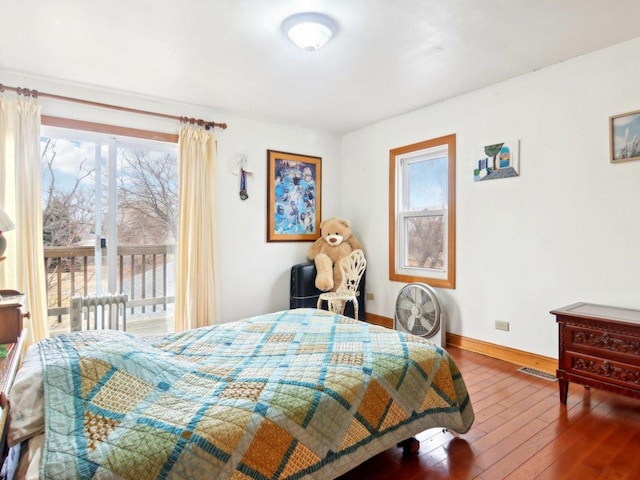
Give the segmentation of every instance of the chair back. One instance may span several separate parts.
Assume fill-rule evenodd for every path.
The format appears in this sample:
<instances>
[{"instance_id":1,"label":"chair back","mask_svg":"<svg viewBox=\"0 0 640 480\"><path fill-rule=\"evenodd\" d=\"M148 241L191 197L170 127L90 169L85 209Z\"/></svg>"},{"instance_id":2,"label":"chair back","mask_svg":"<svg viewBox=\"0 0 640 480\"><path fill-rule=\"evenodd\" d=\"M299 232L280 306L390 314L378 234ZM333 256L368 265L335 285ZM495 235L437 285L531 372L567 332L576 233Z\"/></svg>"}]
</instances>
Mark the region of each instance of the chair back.
<instances>
[{"instance_id":1,"label":"chair back","mask_svg":"<svg viewBox=\"0 0 640 480\"><path fill-rule=\"evenodd\" d=\"M360 249L356 249L341 260L340 267L342 274L342 281L336 292L337 294L346 295L351 295L356 296L358 291L359 284L366 267L366 260L363 251Z\"/></svg>"}]
</instances>

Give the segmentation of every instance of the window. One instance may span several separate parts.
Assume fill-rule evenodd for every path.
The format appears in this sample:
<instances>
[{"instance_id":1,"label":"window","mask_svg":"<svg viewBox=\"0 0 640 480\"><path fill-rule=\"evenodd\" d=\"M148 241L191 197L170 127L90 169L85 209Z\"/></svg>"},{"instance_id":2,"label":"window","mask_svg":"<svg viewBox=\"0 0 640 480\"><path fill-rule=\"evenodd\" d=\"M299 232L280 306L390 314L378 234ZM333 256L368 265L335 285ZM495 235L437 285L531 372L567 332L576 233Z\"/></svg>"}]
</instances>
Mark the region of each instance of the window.
<instances>
[{"instance_id":1,"label":"window","mask_svg":"<svg viewBox=\"0 0 640 480\"><path fill-rule=\"evenodd\" d=\"M99 295L107 293L124 293L128 294L127 330L143 334L160 334L174 331L174 257L177 234L178 179L177 174L177 146L175 142L153 140L125 135L139 132L134 130L111 134L68 128L43 126L41 140L43 235L47 281L49 328L52 334L69 331L69 313L70 298L75 295Z\"/></svg>"},{"instance_id":2,"label":"window","mask_svg":"<svg viewBox=\"0 0 640 480\"><path fill-rule=\"evenodd\" d=\"M390 242L389 254L390 264L390 280L406 282L423 282L436 287L455 288L455 134L438 138L390 150L390 201L389 220Z\"/></svg>"}]
</instances>

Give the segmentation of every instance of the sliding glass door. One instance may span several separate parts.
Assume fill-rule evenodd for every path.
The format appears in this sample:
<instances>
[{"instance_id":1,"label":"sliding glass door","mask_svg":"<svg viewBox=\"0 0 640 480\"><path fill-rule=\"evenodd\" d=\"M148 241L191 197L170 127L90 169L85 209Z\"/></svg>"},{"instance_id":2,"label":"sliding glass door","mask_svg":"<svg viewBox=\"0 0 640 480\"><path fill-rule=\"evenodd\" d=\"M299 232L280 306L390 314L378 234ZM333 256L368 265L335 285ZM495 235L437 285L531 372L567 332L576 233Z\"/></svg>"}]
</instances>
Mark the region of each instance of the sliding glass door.
<instances>
[{"instance_id":1,"label":"sliding glass door","mask_svg":"<svg viewBox=\"0 0 640 480\"><path fill-rule=\"evenodd\" d=\"M164 333L173 330L174 280L174 257L177 234L177 144L51 127L43 127L41 140L42 156L43 241L45 250L49 312L49 326L52 333L69 331L68 315L70 298L75 295L87 296L109 293L125 293L129 296L127 321L128 329L140 333Z\"/></svg>"}]
</instances>

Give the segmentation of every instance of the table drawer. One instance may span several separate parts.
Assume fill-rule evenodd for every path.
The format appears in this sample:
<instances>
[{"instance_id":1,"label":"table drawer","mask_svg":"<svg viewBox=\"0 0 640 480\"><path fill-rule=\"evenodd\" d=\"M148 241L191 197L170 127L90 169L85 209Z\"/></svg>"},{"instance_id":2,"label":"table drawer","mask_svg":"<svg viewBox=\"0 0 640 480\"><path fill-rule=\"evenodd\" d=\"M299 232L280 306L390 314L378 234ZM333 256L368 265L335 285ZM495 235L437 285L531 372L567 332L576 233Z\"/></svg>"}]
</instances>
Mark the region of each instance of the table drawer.
<instances>
[{"instance_id":1,"label":"table drawer","mask_svg":"<svg viewBox=\"0 0 640 480\"><path fill-rule=\"evenodd\" d=\"M15 342L21 334L23 326L23 315L21 308L24 301L24 295L12 290L0 290L0 344Z\"/></svg>"},{"instance_id":2,"label":"table drawer","mask_svg":"<svg viewBox=\"0 0 640 480\"><path fill-rule=\"evenodd\" d=\"M575 374L619 385L627 388L636 390L640 388L640 366L578 352L567 350L564 355L565 365L568 366L568 371Z\"/></svg>"},{"instance_id":3,"label":"table drawer","mask_svg":"<svg viewBox=\"0 0 640 480\"><path fill-rule=\"evenodd\" d=\"M16 310L5 312L0 315L0 344L11 343L16 341L23 329L23 315L20 309L14 309Z\"/></svg>"},{"instance_id":4,"label":"table drawer","mask_svg":"<svg viewBox=\"0 0 640 480\"><path fill-rule=\"evenodd\" d=\"M640 364L640 338L613 332L583 328L575 326L566 326L564 331L565 349L585 351L597 356L600 352L604 354L608 357L614 355L619 359L623 361L635 364Z\"/></svg>"}]
</instances>

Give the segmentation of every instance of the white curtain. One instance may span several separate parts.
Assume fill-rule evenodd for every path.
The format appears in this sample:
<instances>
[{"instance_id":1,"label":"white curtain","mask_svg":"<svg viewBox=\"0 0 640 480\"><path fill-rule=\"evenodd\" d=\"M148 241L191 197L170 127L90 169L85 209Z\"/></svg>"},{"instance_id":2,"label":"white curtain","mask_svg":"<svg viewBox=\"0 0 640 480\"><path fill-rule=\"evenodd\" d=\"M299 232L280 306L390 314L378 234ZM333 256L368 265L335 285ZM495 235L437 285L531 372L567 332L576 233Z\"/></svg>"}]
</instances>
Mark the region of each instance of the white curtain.
<instances>
[{"instance_id":1,"label":"white curtain","mask_svg":"<svg viewBox=\"0 0 640 480\"><path fill-rule=\"evenodd\" d=\"M44 263L40 182L40 107L34 99L22 98L12 101L0 99L0 202L14 221L16 229L8 234L9 246L5 255L7 259L0 268L4 270L1 280L0 288L18 290L26 295L26 304L24 310L29 312L31 320L24 323L29 330L29 340L33 343L48 336L47 302Z\"/></svg>"},{"instance_id":2,"label":"white curtain","mask_svg":"<svg viewBox=\"0 0 640 480\"><path fill-rule=\"evenodd\" d=\"M176 268L176 299L175 330L180 331L218 323L216 311L214 245L214 218L216 143L213 132L194 126L181 126L179 141L179 220Z\"/></svg>"}]
</instances>

